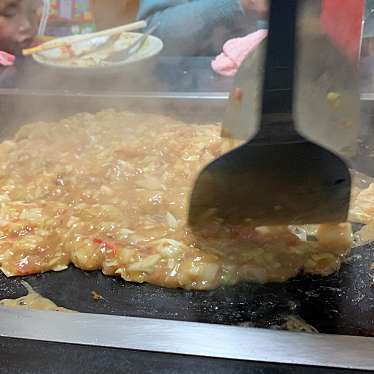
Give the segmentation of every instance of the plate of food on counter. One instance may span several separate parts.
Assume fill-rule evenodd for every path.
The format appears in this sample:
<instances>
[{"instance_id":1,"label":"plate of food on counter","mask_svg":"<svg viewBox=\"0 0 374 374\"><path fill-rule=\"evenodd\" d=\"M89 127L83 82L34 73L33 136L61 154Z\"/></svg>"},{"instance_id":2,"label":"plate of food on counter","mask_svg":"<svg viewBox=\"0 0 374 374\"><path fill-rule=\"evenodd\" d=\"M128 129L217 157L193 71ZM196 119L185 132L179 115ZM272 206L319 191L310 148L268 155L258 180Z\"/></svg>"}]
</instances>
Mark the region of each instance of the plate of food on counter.
<instances>
[{"instance_id":1,"label":"plate of food on counter","mask_svg":"<svg viewBox=\"0 0 374 374\"><path fill-rule=\"evenodd\" d=\"M145 33L135 32L136 30L143 29L147 24L143 21L139 21L134 23L94 33L82 35L75 35L48 41L36 47L24 50L24 55L31 55L36 62L49 67L68 70L77 70L81 71L86 70L98 70L103 71L138 63L145 61L159 54L163 48L163 42L158 38L150 34L159 26L157 24L152 27Z\"/></svg>"}]
</instances>

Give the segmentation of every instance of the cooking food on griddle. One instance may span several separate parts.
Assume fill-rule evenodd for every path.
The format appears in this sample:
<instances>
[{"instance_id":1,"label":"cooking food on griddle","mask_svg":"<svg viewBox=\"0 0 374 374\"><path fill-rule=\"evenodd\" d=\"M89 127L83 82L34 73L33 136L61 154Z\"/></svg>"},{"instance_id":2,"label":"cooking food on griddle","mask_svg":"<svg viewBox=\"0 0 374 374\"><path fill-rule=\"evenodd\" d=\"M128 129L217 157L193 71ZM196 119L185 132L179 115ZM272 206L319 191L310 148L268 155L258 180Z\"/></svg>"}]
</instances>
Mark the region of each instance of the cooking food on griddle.
<instances>
[{"instance_id":1,"label":"cooking food on griddle","mask_svg":"<svg viewBox=\"0 0 374 374\"><path fill-rule=\"evenodd\" d=\"M247 225L223 228L220 222L212 222L204 233L204 238L198 245L186 224L189 195L198 172L210 161L229 149L231 143L220 137L220 126L207 124L187 124L165 116L124 112L105 111L95 114L79 114L57 122L29 124L23 127L13 139L0 144L0 256L1 270L8 276L24 275L63 270L71 263L84 270L101 269L105 275L120 276L127 281L146 282L167 287L179 287L187 289L211 289L223 284L233 284L240 281L271 282L283 282L302 271L313 274L328 275L337 270L341 261L351 247L351 224L340 224L315 226L312 233L302 227L254 227ZM352 215L360 209L362 221L366 223L371 220L374 203L367 203L363 196L369 195L374 186L356 194Z\"/></svg>"}]
</instances>

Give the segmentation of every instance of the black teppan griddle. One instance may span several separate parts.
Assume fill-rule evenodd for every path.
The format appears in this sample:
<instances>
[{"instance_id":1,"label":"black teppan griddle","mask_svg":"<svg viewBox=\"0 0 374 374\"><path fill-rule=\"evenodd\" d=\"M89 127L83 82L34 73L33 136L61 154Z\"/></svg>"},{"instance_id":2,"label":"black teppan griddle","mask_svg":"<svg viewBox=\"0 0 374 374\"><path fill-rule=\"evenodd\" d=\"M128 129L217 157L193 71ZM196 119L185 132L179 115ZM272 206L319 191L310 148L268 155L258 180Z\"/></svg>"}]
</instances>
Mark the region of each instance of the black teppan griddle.
<instances>
[{"instance_id":1,"label":"black teppan griddle","mask_svg":"<svg viewBox=\"0 0 374 374\"><path fill-rule=\"evenodd\" d=\"M349 262L343 266L340 272L327 278L301 276L283 284L242 284L232 287L223 287L213 291L202 292L165 289L149 285L127 283L117 278L105 277L99 272L88 273L72 268L60 273L49 273L23 278L44 296L50 298L59 305L82 312L112 315L132 316L170 320L206 322L210 324L243 325L250 327L277 327L282 325L290 315L298 316L322 332L333 334L343 334L367 336L374 336L374 290L371 286L370 265L374 260L374 244L352 250ZM332 369L281 365L255 364L242 361L236 365L233 360L215 360L211 358L201 359L196 356L183 356L131 351L124 349L105 349L101 346L85 346L73 344L46 342L38 340L10 339L5 336L16 338L16 334L6 334L0 338L0 366L5 359L11 372L35 373L40 372L92 372L91 367L100 369L104 362L106 369L116 366L114 372L125 372L132 368L131 363L136 361L136 372L163 372L157 368L172 366L167 372L182 372L182 366L189 372L218 372L214 363L223 368L221 372L291 373L303 371L307 373L346 372ZM53 108L59 108L59 118L82 111L95 112L102 109L110 108L156 112L161 108L164 113L196 123L214 122L222 117L223 105L222 99L189 98L182 95L167 98L155 95L136 98L75 96L73 101L69 96L35 96L2 96L0 104L1 122L0 137L12 136L25 121L47 120L56 117ZM353 164L354 168L369 175L374 175L374 164L368 156L374 148L370 142L373 138L372 117L362 128L362 145ZM19 297L26 293L18 278L8 279L0 274L0 298ZM366 361L364 365L350 366L350 356L348 355L345 368L373 367ZM91 296L92 290L102 295L104 300L94 301ZM315 352L309 354L317 366L324 366L326 361L319 363ZM145 369L140 363L158 362ZM256 329L244 329L249 337ZM40 357L45 357L46 366L41 367L43 361ZM62 361L65 368L56 369ZM17 102L17 110L9 111ZM321 336L322 342L331 336ZM21 322L18 318L15 314L13 320ZM190 367L186 366L186 361L190 362Z\"/></svg>"},{"instance_id":2,"label":"black teppan griddle","mask_svg":"<svg viewBox=\"0 0 374 374\"><path fill-rule=\"evenodd\" d=\"M58 273L47 273L40 275L7 279L4 275L0 275L0 299L20 297L26 293L19 280L24 279L39 293L51 299L58 305L81 312L186 321L248 326L266 328L278 328L285 323L290 315L300 317L323 333L374 337L374 272L369 270L374 258L374 245L368 245L353 250L340 272L328 277L300 276L285 283L261 285L250 283L244 283L234 286L221 287L211 291L188 291L177 289L167 289L147 284L138 284L126 282L119 278L106 277L99 272L84 272L71 266L68 270ZM104 299L95 301L91 294L92 290L101 295Z\"/></svg>"}]
</instances>

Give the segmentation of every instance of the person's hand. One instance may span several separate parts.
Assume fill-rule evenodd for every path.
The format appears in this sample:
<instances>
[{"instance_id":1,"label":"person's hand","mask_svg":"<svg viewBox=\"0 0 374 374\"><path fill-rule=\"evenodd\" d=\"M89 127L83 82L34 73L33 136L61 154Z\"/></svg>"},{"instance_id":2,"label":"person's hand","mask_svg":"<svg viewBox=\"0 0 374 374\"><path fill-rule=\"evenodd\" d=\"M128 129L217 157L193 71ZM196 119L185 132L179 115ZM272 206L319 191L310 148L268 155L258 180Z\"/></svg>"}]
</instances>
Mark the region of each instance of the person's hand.
<instances>
[{"instance_id":1,"label":"person's hand","mask_svg":"<svg viewBox=\"0 0 374 374\"><path fill-rule=\"evenodd\" d=\"M246 13L249 14L254 12L259 14L260 15L266 14L268 11L268 0L240 0L243 8Z\"/></svg>"}]
</instances>

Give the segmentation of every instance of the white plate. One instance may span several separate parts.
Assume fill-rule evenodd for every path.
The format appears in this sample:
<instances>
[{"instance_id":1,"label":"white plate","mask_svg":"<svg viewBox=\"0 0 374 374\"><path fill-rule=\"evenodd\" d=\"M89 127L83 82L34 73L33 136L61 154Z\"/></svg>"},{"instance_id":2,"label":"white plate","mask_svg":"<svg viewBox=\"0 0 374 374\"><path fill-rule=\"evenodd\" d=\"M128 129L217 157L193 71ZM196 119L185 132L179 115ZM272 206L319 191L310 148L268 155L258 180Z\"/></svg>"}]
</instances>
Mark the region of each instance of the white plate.
<instances>
[{"instance_id":1,"label":"white plate","mask_svg":"<svg viewBox=\"0 0 374 374\"><path fill-rule=\"evenodd\" d=\"M140 62L155 56L161 52L163 48L163 42L157 37L150 35L144 43L142 47L124 61L116 62L108 62L104 61L107 56L116 51L122 50L128 47L134 40L142 35L141 33L134 33L126 32L121 34L117 40L113 43L104 44L109 40L109 36L104 36L82 41L77 41L71 44L71 42L79 38L79 36L71 36L62 38L48 42L47 44L59 42L64 42L69 45L75 56L93 50L93 52L81 57L75 57L66 59L66 52L59 48L51 49L33 54L33 59L43 65L55 68L83 71L88 71L99 70L104 71Z\"/></svg>"}]
</instances>

